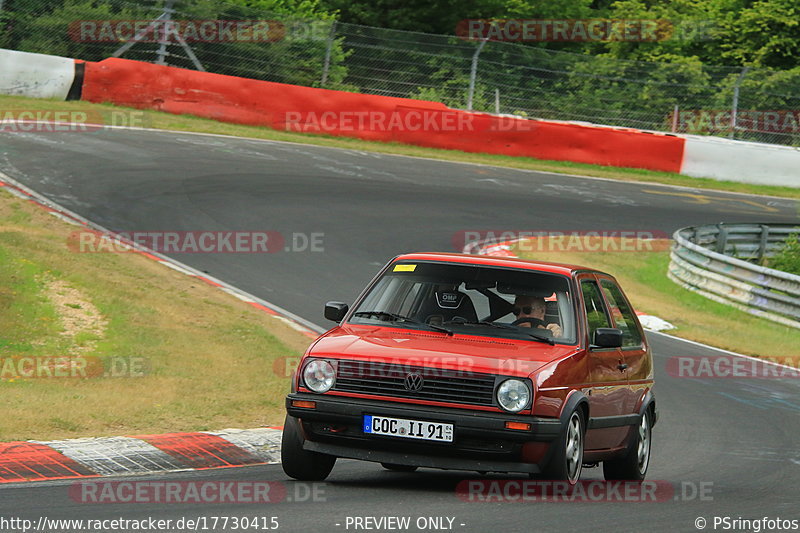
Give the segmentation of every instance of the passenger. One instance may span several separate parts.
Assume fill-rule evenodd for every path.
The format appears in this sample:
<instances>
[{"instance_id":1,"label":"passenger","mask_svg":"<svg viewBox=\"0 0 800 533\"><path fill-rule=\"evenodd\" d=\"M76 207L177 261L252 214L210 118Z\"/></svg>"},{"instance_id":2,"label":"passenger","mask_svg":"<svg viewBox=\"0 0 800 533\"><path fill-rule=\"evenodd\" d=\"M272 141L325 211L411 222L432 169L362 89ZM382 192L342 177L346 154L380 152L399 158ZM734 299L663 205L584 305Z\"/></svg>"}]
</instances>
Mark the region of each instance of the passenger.
<instances>
[{"instance_id":1,"label":"passenger","mask_svg":"<svg viewBox=\"0 0 800 533\"><path fill-rule=\"evenodd\" d=\"M558 324L554 323L545 324L546 303L544 299L525 295L518 295L515 299L514 306L512 312L517 317L513 324L522 327L534 327L551 330L553 337L560 337L562 334L562 329Z\"/></svg>"}]
</instances>

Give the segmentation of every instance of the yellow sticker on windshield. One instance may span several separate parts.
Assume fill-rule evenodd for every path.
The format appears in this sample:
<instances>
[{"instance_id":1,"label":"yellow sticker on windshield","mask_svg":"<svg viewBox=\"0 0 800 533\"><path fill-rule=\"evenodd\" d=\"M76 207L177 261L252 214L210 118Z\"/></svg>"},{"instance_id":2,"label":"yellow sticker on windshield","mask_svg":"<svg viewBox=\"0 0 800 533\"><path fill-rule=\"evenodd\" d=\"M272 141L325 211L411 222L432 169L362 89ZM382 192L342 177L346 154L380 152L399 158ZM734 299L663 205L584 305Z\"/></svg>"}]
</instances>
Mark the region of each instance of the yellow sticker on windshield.
<instances>
[{"instance_id":1,"label":"yellow sticker on windshield","mask_svg":"<svg viewBox=\"0 0 800 533\"><path fill-rule=\"evenodd\" d=\"M396 272L412 272L415 270L416 266L415 264L397 264L399 265L395 265L393 271Z\"/></svg>"}]
</instances>

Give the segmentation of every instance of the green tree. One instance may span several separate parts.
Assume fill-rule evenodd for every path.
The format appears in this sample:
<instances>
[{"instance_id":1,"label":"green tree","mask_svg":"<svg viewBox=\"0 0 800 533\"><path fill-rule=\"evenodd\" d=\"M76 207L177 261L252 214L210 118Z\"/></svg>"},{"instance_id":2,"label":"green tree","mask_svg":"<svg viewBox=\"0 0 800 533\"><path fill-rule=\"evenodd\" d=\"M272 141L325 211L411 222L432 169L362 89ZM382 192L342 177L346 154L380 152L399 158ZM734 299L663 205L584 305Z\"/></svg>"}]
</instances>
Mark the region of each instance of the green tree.
<instances>
[{"instance_id":1,"label":"green tree","mask_svg":"<svg viewBox=\"0 0 800 533\"><path fill-rule=\"evenodd\" d=\"M797 66L797 59L800 55L800 4L795 0L757 0L737 13L729 12L722 18L719 45L722 60L732 64L744 64L760 67L767 67L779 69L790 69Z\"/></svg>"}]
</instances>

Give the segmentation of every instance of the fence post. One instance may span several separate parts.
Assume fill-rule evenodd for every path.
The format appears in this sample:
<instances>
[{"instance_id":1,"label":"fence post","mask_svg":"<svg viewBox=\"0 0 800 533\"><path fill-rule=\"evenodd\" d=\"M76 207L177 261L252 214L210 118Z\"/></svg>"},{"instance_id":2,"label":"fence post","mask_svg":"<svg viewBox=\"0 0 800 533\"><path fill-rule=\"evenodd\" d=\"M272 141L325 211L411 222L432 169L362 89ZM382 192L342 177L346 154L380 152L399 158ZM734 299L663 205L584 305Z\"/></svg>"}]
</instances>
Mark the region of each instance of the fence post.
<instances>
[{"instance_id":1,"label":"fence post","mask_svg":"<svg viewBox=\"0 0 800 533\"><path fill-rule=\"evenodd\" d=\"M729 139L734 139L737 121L738 106L740 86L746 74L750 67L744 67L738 76L734 90L732 106L731 121L731 131L729 135Z\"/></svg>"},{"instance_id":2,"label":"fence post","mask_svg":"<svg viewBox=\"0 0 800 533\"><path fill-rule=\"evenodd\" d=\"M673 112L671 131L672 133L676 133L678 128L678 121L679 105L675 104Z\"/></svg>"},{"instance_id":3,"label":"fence post","mask_svg":"<svg viewBox=\"0 0 800 533\"><path fill-rule=\"evenodd\" d=\"M332 23L327 42L322 74L321 83L321 87L324 87L327 82L328 74L329 76L330 60L332 51L333 41L334 43L337 22L335 19Z\"/></svg>"},{"instance_id":4,"label":"fence post","mask_svg":"<svg viewBox=\"0 0 800 533\"><path fill-rule=\"evenodd\" d=\"M158 50L156 54L158 58L155 64L162 65L166 65L167 47L169 40L169 36L170 22L172 17L174 2L174 0L167 0L164 9L163 7L164 18L163 18L165 30Z\"/></svg>"},{"instance_id":5,"label":"fence post","mask_svg":"<svg viewBox=\"0 0 800 533\"><path fill-rule=\"evenodd\" d=\"M473 107L473 100L477 71L478 57L483 47L484 47L488 39L484 39L478 46L474 54L473 53L470 75L467 104L467 110L471 111Z\"/></svg>"}]
</instances>

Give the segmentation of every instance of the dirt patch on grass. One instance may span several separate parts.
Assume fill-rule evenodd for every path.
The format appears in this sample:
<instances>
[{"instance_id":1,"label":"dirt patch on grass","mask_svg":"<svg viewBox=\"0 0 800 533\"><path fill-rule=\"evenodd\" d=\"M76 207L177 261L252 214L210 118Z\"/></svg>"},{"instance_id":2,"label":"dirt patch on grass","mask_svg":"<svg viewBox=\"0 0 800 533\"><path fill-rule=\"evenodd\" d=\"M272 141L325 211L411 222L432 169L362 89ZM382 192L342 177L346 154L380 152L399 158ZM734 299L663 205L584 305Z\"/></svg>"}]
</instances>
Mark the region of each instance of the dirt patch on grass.
<instances>
[{"instance_id":1,"label":"dirt patch on grass","mask_svg":"<svg viewBox=\"0 0 800 533\"><path fill-rule=\"evenodd\" d=\"M50 279L45 279L45 295L53 303L63 328L61 335L67 338L70 342L69 353L64 355L78 356L90 353L96 346L98 341L102 338L108 324L108 319L102 315L95 305L81 291L70 286L64 280Z\"/></svg>"}]
</instances>

